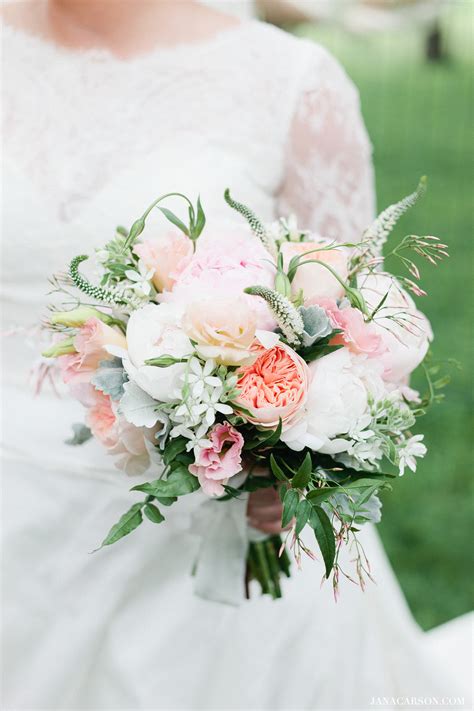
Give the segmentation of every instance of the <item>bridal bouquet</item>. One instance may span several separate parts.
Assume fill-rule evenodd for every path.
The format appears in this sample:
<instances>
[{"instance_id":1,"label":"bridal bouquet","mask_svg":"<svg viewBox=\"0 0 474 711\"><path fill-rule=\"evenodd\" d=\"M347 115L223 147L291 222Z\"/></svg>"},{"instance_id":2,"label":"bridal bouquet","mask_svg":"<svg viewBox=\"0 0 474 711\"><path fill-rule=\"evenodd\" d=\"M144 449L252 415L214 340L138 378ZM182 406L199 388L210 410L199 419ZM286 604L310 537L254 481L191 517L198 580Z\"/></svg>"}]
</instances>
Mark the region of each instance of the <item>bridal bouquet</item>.
<instances>
[{"instance_id":1,"label":"bridal bouquet","mask_svg":"<svg viewBox=\"0 0 474 711\"><path fill-rule=\"evenodd\" d=\"M291 553L299 566L303 553L314 559L310 532L320 552L326 578L332 575L335 592L342 572L338 554L344 544L354 546L356 574L362 586L370 571L356 534L364 523L381 519L378 493L426 454L423 435L411 433L416 420L437 396L441 381L432 380L436 369L425 361L432 335L428 321L416 307L408 292L423 295L413 253L435 263L448 253L436 237L405 236L391 251L411 277L384 272L382 248L397 220L425 190L424 179L413 194L386 209L355 242L341 244L297 227L292 219L266 225L247 207L224 194L227 204L245 218L208 228L200 199L196 205L178 192L159 197L129 229L118 227L115 237L95 253L95 275L87 278L79 268L88 256L76 256L66 272L53 278L54 289L62 294L61 311L52 306L47 325L53 333L50 346L43 354L46 366L56 366L73 394L85 407L84 424L75 426L74 444L95 437L116 459L116 465L130 474L150 475L132 488L137 499L109 532L102 545L111 545L141 525L145 518L156 525L165 522L167 509L181 497L199 492L209 499L213 512L227 508L220 525L226 527L237 509L244 523L226 535L217 527L207 529L206 555L198 559L196 573L219 556L224 567L237 538L246 579L257 579L263 592L279 598L281 577L290 574ZM264 487L275 487L282 501L282 535L266 536L246 526L245 511L248 493ZM408 375L423 361L429 384L428 395L423 398L408 386ZM146 220L155 207L172 226L162 230L152 229ZM183 220L163 204L171 197L185 201L188 219ZM242 574L238 594L245 588Z\"/></svg>"}]
</instances>

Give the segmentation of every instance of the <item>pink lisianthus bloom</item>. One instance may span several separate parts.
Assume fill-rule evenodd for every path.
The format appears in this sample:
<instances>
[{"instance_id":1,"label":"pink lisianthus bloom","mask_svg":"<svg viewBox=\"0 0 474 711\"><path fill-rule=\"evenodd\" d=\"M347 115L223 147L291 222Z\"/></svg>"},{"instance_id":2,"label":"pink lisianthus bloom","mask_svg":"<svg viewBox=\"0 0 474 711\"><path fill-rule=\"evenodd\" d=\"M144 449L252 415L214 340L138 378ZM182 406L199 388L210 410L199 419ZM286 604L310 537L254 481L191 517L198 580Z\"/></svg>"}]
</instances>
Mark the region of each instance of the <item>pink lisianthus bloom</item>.
<instances>
[{"instance_id":1,"label":"pink lisianthus bloom","mask_svg":"<svg viewBox=\"0 0 474 711\"><path fill-rule=\"evenodd\" d=\"M189 262L193 253L193 245L191 240L179 230L171 230L154 239L149 238L136 245L133 251L140 257L147 269L154 270L152 281L157 291L168 291L172 289L176 279Z\"/></svg>"},{"instance_id":2,"label":"pink lisianthus bloom","mask_svg":"<svg viewBox=\"0 0 474 711\"><path fill-rule=\"evenodd\" d=\"M285 344L279 343L272 348L262 351L253 364L239 370L240 376L236 386L240 393L236 402L252 414L246 418L251 422L269 428L275 428L281 418L284 429L298 417L306 401L310 378L310 372L306 363L294 350Z\"/></svg>"},{"instance_id":3,"label":"pink lisianthus bloom","mask_svg":"<svg viewBox=\"0 0 474 711\"><path fill-rule=\"evenodd\" d=\"M160 295L159 301L166 301L186 307L200 299L222 298L223 293L229 298L241 297L247 301L256 316L258 329L273 330L277 325L267 305L263 300L243 293L245 288L257 284L273 288L274 283L275 269L271 262L271 257L255 236L239 226L224 224L220 230L199 238L195 254L176 279L171 293Z\"/></svg>"},{"instance_id":4,"label":"pink lisianthus bloom","mask_svg":"<svg viewBox=\"0 0 474 711\"><path fill-rule=\"evenodd\" d=\"M371 357L377 357L381 355L386 351L386 347L383 342L382 338L373 324L366 323L362 314L358 309L348 306L341 309L333 299L325 298L321 298L310 302L321 306L326 312L334 329L343 331L331 340L331 345L341 345L345 346L354 353L359 354L365 354Z\"/></svg>"},{"instance_id":5,"label":"pink lisianthus bloom","mask_svg":"<svg viewBox=\"0 0 474 711\"><path fill-rule=\"evenodd\" d=\"M189 466L189 471L197 477L204 492L209 496L220 496L225 493L224 485L228 482L230 478L242 470L241 461L241 456L244 440L241 434L227 422L213 426L209 436L209 446L202 449L197 456L195 463Z\"/></svg>"},{"instance_id":6,"label":"pink lisianthus bloom","mask_svg":"<svg viewBox=\"0 0 474 711\"><path fill-rule=\"evenodd\" d=\"M112 358L105 348L106 346L113 345L126 349L126 340L123 334L96 318L89 318L79 330L74 339L74 346L77 352L59 357L58 361L64 382L68 384L89 382L92 376L99 366L100 361Z\"/></svg>"}]
</instances>

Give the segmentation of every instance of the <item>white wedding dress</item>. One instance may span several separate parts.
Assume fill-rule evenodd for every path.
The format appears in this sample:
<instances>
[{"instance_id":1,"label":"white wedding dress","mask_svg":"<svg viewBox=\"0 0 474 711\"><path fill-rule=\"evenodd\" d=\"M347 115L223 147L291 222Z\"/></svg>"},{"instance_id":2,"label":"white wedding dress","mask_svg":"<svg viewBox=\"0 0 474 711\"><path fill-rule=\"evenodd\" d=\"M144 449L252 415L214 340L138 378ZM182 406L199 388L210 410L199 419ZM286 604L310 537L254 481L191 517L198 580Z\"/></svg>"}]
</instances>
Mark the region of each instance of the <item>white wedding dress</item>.
<instances>
[{"instance_id":1,"label":"white wedding dress","mask_svg":"<svg viewBox=\"0 0 474 711\"><path fill-rule=\"evenodd\" d=\"M340 601L335 604L329 582L320 589L322 565L310 561L285 584L283 600L274 602L253 592L252 600L234 608L195 597L191 572L199 541L190 529L191 513L200 503L200 496L186 497L169 511L165 526L145 525L113 547L88 555L134 498L127 490L133 483L93 441L77 448L65 444L73 423L82 420L81 406L47 388L35 398L27 377L39 349L36 326L43 312L50 273L63 269L74 254L88 253L113 235L116 224L129 225L157 195L174 189L202 199L209 221L232 217L222 197L225 186L267 221L280 214L295 212L301 225L339 239L356 238L375 212L370 146L360 117L357 92L337 63L323 49L252 20L208 42L162 50L124 62L102 51L71 52L7 27L3 27L3 339L4 607L4 652L3 707L10 709L289 709L367 709L374 704L388 709L411 697L457 700L457 708L469 708L469 625L464 618L430 634L422 634L413 621L373 528L365 530L363 540L377 581L364 591L343 580Z\"/></svg>"}]
</instances>

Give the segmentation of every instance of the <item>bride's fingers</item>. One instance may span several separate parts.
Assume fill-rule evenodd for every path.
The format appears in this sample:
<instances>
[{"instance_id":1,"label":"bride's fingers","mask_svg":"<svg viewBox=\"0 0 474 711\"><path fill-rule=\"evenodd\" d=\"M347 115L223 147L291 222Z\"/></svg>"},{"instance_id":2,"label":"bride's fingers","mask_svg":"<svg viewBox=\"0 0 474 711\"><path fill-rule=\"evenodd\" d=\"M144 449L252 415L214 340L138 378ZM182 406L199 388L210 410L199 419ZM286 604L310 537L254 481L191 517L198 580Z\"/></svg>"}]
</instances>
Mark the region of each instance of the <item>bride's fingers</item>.
<instances>
[{"instance_id":1,"label":"bride's fingers","mask_svg":"<svg viewBox=\"0 0 474 711\"><path fill-rule=\"evenodd\" d=\"M281 523L281 519L282 515L280 510L272 510L270 509L263 512L257 512L249 514L248 518L263 523L276 521Z\"/></svg>"},{"instance_id":2,"label":"bride's fingers","mask_svg":"<svg viewBox=\"0 0 474 711\"><path fill-rule=\"evenodd\" d=\"M249 498L249 506L267 505L273 503L280 502L279 496L277 491L273 488L260 489L254 492L252 492Z\"/></svg>"},{"instance_id":3,"label":"bride's fingers","mask_svg":"<svg viewBox=\"0 0 474 711\"><path fill-rule=\"evenodd\" d=\"M249 519L250 525L265 533L272 534L277 534L282 531L281 524L281 520L269 522L256 521Z\"/></svg>"}]
</instances>

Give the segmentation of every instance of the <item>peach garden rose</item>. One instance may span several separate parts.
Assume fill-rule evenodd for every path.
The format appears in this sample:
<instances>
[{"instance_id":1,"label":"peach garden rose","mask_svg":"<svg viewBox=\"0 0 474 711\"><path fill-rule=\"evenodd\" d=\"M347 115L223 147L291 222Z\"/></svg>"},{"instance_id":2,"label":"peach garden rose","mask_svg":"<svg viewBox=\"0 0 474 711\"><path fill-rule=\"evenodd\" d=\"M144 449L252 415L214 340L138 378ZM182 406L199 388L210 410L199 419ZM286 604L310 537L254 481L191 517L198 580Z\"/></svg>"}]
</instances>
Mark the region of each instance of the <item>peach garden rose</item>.
<instances>
[{"instance_id":1,"label":"peach garden rose","mask_svg":"<svg viewBox=\"0 0 474 711\"><path fill-rule=\"evenodd\" d=\"M296 417L306 401L310 377L310 371L304 360L291 348L283 343L279 343L271 349L263 350L252 365L241 369L237 387L240 392L236 402L252 414L247 418L252 423L271 428L275 428L281 418L284 427L288 426Z\"/></svg>"}]
</instances>

